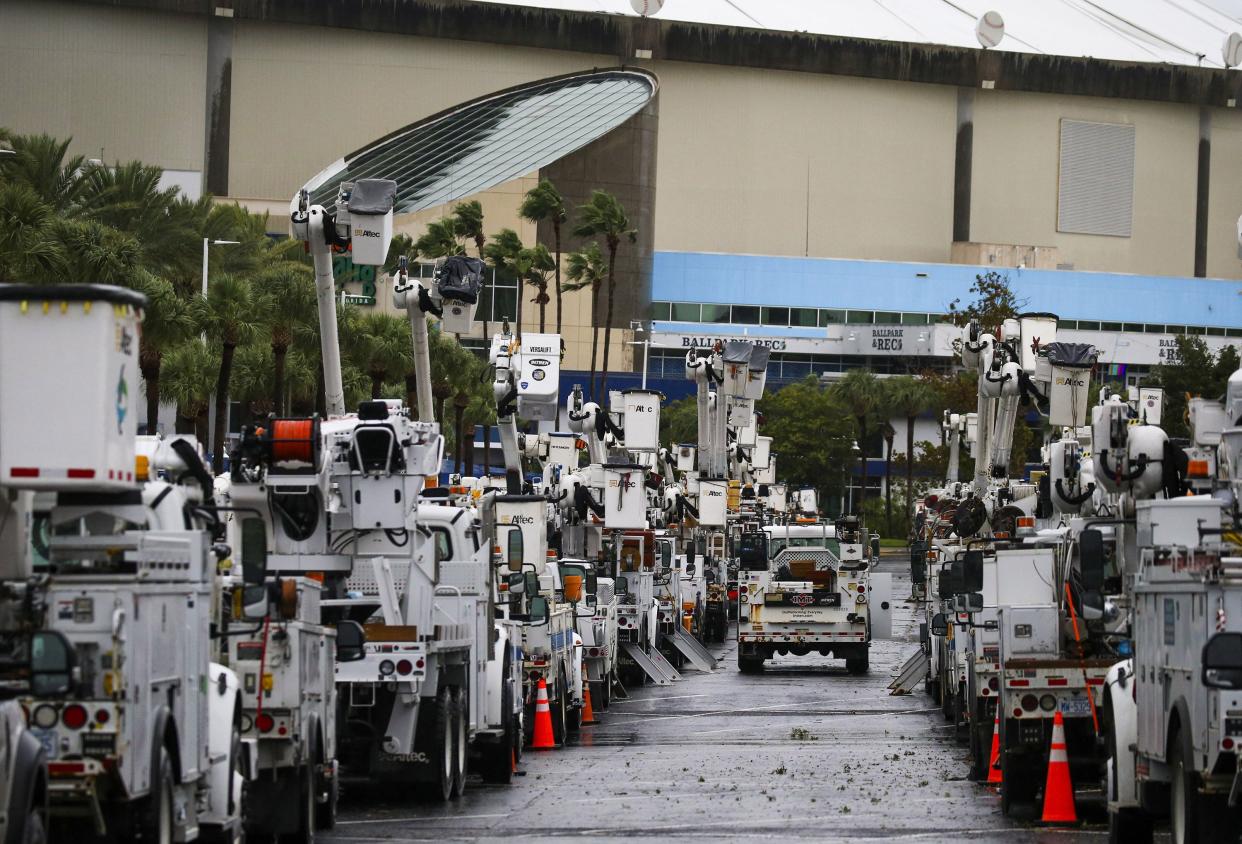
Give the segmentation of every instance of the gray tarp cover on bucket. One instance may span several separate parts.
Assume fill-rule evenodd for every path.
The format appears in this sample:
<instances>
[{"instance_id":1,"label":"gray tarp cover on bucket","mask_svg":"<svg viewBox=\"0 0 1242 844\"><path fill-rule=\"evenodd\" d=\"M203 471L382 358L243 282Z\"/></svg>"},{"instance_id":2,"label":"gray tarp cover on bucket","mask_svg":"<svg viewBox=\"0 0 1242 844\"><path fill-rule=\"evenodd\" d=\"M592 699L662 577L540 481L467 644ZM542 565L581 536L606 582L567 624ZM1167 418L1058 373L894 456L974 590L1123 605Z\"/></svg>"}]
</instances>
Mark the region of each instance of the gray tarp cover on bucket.
<instances>
[{"instance_id":1,"label":"gray tarp cover on bucket","mask_svg":"<svg viewBox=\"0 0 1242 844\"><path fill-rule=\"evenodd\" d=\"M1095 365L1098 351L1092 344L1054 342L1046 346L1049 361L1052 365L1067 368L1089 368Z\"/></svg>"},{"instance_id":2,"label":"gray tarp cover on bucket","mask_svg":"<svg viewBox=\"0 0 1242 844\"><path fill-rule=\"evenodd\" d=\"M749 369L753 372L761 372L765 371L768 365L770 356L770 349L765 346L754 345L750 354Z\"/></svg>"},{"instance_id":3,"label":"gray tarp cover on bucket","mask_svg":"<svg viewBox=\"0 0 1242 844\"><path fill-rule=\"evenodd\" d=\"M351 193L348 207L350 212L365 215L384 215L393 208L397 192L397 184L394 180L382 179L363 179L355 182Z\"/></svg>"},{"instance_id":4,"label":"gray tarp cover on bucket","mask_svg":"<svg viewBox=\"0 0 1242 844\"><path fill-rule=\"evenodd\" d=\"M736 364L744 364L749 362L751 358L752 352L755 348L752 343L741 341L729 341L725 343L722 356L725 363Z\"/></svg>"},{"instance_id":5,"label":"gray tarp cover on bucket","mask_svg":"<svg viewBox=\"0 0 1242 844\"><path fill-rule=\"evenodd\" d=\"M472 304L477 302L479 292L483 283L484 263L478 258L462 256L450 256L436 271L436 276L439 286L440 293L443 298Z\"/></svg>"}]
</instances>

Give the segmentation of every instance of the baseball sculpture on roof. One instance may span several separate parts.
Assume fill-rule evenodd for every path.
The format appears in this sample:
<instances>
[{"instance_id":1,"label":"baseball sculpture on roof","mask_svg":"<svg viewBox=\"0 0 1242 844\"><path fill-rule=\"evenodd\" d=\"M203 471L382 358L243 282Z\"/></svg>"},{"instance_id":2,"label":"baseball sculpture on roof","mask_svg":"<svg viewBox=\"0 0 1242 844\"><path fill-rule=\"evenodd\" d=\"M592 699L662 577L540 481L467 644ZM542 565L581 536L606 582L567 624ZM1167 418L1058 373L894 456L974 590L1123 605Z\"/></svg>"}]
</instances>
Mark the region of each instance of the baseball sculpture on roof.
<instances>
[{"instance_id":1,"label":"baseball sculpture on roof","mask_svg":"<svg viewBox=\"0 0 1242 844\"><path fill-rule=\"evenodd\" d=\"M645 17L656 14L659 12L664 4L664 0L631 0L631 6L638 15Z\"/></svg>"},{"instance_id":2,"label":"baseball sculpture on roof","mask_svg":"<svg viewBox=\"0 0 1242 844\"><path fill-rule=\"evenodd\" d=\"M994 48L1000 43L1004 35L1004 20L1000 13L994 10L985 12L977 21L976 30L976 37L983 48Z\"/></svg>"}]
</instances>

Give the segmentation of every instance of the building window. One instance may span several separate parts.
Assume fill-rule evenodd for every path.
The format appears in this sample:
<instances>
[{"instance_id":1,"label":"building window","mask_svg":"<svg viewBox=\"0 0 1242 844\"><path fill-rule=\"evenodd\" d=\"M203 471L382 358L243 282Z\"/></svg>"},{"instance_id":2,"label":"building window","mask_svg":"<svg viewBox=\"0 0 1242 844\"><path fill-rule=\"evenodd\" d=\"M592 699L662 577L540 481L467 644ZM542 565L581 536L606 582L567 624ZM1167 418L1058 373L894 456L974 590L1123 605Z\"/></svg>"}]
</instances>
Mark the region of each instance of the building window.
<instances>
[{"instance_id":1,"label":"building window","mask_svg":"<svg viewBox=\"0 0 1242 844\"><path fill-rule=\"evenodd\" d=\"M1099 325L1099 330L1104 331L1120 332L1122 329L1122 323L1116 322L1101 322Z\"/></svg>"},{"instance_id":2,"label":"building window","mask_svg":"<svg viewBox=\"0 0 1242 844\"><path fill-rule=\"evenodd\" d=\"M1221 328L1209 327L1206 331L1207 336L1225 336L1225 329Z\"/></svg>"},{"instance_id":3,"label":"building window","mask_svg":"<svg viewBox=\"0 0 1242 844\"><path fill-rule=\"evenodd\" d=\"M901 323L901 314L894 312L885 312L879 311L874 313L874 322L878 324L893 325Z\"/></svg>"},{"instance_id":4,"label":"building window","mask_svg":"<svg viewBox=\"0 0 1242 844\"><path fill-rule=\"evenodd\" d=\"M901 316L901 324L906 325L924 325L928 324L930 315L926 314L910 313L903 313Z\"/></svg>"},{"instance_id":5,"label":"building window","mask_svg":"<svg viewBox=\"0 0 1242 844\"><path fill-rule=\"evenodd\" d=\"M671 303L665 302L652 302L650 310L650 318L653 320L667 321L671 319Z\"/></svg>"},{"instance_id":6,"label":"building window","mask_svg":"<svg viewBox=\"0 0 1242 844\"><path fill-rule=\"evenodd\" d=\"M764 307L762 310L762 322L764 325L785 326L789 325L790 309L783 307Z\"/></svg>"},{"instance_id":7,"label":"building window","mask_svg":"<svg viewBox=\"0 0 1242 844\"><path fill-rule=\"evenodd\" d=\"M1226 335L1229 337L1242 337L1242 329L1231 328L1226 330Z\"/></svg>"},{"instance_id":8,"label":"building window","mask_svg":"<svg viewBox=\"0 0 1242 844\"><path fill-rule=\"evenodd\" d=\"M1206 328L1201 326L1189 326L1185 328L1185 333L1197 336L1201 336L1206 334Z\"/></svg>"},{"instance_id":9,"label":"building window","mask_svg":"<svg viewBox=\"0 0 1242 844\"><path fill-rule=\"evenodd\" d=\"M846 322L853 324L873 324L874 314L870 311L848 311L846 314Z\"/></svg>"},{"instance_id":10,"label":"building window","mask_svg":"<svg viewBox=\"0 0 1242 844\"><path fill-rule=\"evenodd\" d=\"M1166 326L1158 324L1145 324L1144 329L1145 333L1165 333Z\"/></svg>"},{"instance_id":11,"label":"building window","mask_svg":"<svg viewBox=\"0 0 1242 844\"><path fill-rule=\"evenodd\" d=\"M842 310L822 309L819 312L819 326L842 324L846 322L846 312Z\"/></svg>"},{"instance_id":12,"label":"building window","mask_svg":"<svg viewBox=\"0 0 1242 844\"><path fill-rule=\"evenodd\" d=\"M727 323L730 319L730 309L729 305L705 304L701 308L702 312L701 321L713 323Z\"/></svg>"},{"instance_id":13,"label":"building window","mask_svg":"<svg viewBox=\"0 0 1242 844\"><path fill-rule=\"evenodd\" d=\"M700 305L696 303L672 303L672 314L671 318L673 321L688 322L700 322Z\"/></svg>"},{"instance_id":14,"label":"building window","mask_svg":"<svg viewBox=\"0 0 1242 844\"><path fill-rule=\"evenodd\" d=\"M1057 326L1059 330L1074 330L1078 328L1078 322L1074 320L1059 320Z\"/></svg>"},{"instance_id":15,"label":"building window","mask_svg":"<svg viewBox=\"0 0 1242 844\"><path fill-rule=\"evenodd\" d=\"M730 321L737 324L745 324L756 325L760 323L760 308L756 306L733 305L732 308L732 317Z\"/></svg>"},{"instance_id":16,"label":"building window","mask_svg":"<svg viewBox=\"0 0 1242 844\"><path fill-rule=\"evenodd\" d=\"M1166 325L1165 327L1166 333L1177 335L1188 333L1185 326L1173 325Z\"/></svg>"},{"instance_id":17,"label":"building window","mask_svg":"<svg viewBox=\"0 0 1242 844\"><path fill-rule=\"evenodd\" d=\"M1143 331L1143 325L1139 324L1125 323L1123 330L1127 332L1140 333Z\"/></svg>"},{"instance_id":18,"label":"building window","mask_svg":"<svg viewBox=\"0 0 1242 844\"><path fill-rule=\"evenodd\" d=\"M1127 237L1131 236L1135 145L1135 129L1134 125L1062 120L1060 128L1060 155L1057 228L1058 232Z\"/></svg>"},{"instance_id":19,"label":"building window","mask_svg":"<svg viewBox=\"0 0 1242 844\"><path fill-rule=\"evenodd\" d=\"M791 326L810 327L817 327L818 314L816 310L811 308L791 308L789 311L789 323Z\"/></svg>"},{"instance_id":20,"label":"building window","mask_svg":"<svg viewBox=\"0 0 1242 844\"><path fill-rule=\"evenodd\" d=\"M490 270L490 277L479 292L478 306L474 320L499 322L505 319L515 320L517 315L517 284L515 278L503 274L497 275L494 270Z\"/></svg>"},{"instance_id":21,"label":"building window","mask_svg":"<svg viewBox=\"0 0 1242 844\"><path fill-rule=\"evenodd\" d=\"M1098 321L1088 320L1078 320L1078 329L1086 331L1088 330L1095 331L1100 329L1100 324Z\"/></svg>"}]
</instances>

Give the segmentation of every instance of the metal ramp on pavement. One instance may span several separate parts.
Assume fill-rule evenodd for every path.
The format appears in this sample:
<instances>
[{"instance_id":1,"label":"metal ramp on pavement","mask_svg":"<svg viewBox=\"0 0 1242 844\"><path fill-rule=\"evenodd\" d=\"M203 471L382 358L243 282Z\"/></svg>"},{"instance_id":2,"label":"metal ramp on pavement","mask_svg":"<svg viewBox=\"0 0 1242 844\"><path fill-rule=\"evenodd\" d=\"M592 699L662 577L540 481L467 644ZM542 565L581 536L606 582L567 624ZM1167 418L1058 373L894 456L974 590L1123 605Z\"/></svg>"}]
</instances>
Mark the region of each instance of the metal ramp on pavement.
<instances>
[{"instance_id":1,"label":"metal ramp on pavement","mask_svg":"<svg viewBox=\"0 0 1242 844\"><path fill-rule=\"evenodd\" d=\"M620 642L620 646L627 656L632 660L658 685L666 686L681 678L679 674L657 649L653 649L650 653L646 652L634 642Z\"/></svg>"},{"instance_id":2,"label":"metal ramp on pavement","mask_svg":"<svg viewBox=\"0 0 1242 844\"><path fill-rule=\"evenodd\" d=\"M673 645L682 655L692 667L703 672L710 672L716 668L716 660L699 641L689 634L681 627L675 627L671 641Z\"/></svg>"},{"instance_id":3,"label":"metal ramp on pavement","mask_svg":"<svg viewBox=\"0 0 1242 844\"><path fill-rule=\"evenodd\" d=\"M903 665L897 675L887 687L891 690L890 695L903 695L910 694L914 688L924 678L929 659L921 646Z\"/></svg>"}]
</instances>

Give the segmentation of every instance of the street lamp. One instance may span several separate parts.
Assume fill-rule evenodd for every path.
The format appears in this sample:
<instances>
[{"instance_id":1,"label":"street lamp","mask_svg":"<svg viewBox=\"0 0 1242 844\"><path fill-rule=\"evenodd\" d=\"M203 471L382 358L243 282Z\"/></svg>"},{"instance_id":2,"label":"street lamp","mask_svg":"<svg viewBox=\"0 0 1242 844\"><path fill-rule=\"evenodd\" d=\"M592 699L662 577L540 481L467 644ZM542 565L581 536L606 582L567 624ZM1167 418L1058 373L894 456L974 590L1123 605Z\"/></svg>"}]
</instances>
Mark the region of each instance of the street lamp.
<instances>
[{"instance_id":1,"label":"street lamp","mask_svg":"<svg viewBox=\"0 0 1242 844\"><path fill-rule=\"evenodd\" d=\"M209 249L209 245L240 245L238 241L204 238L203 241L202 264L202 277L201 292L203 297L206 298L208 289L208 271Z\"/></svg>"},{"instance_id":2,"label":"street lamp","mask_svg":"<svg viewBox=\"0 0 1242 844\"><path fill-rule=\"evenodd\" d=\"M848 500L847 509L847 513L854 513L853 502L853 482L848 470L846 474L847 480ZM857 441L853 439L851 446L852 459L848 465L852 466L861 451ZM862 493L865 497L865 488Z\"/></svg>"}]
</instances>

